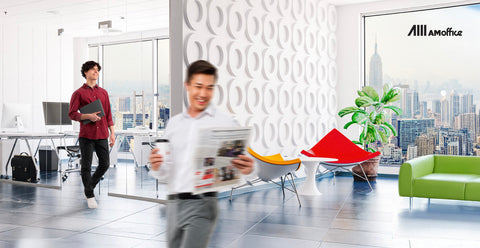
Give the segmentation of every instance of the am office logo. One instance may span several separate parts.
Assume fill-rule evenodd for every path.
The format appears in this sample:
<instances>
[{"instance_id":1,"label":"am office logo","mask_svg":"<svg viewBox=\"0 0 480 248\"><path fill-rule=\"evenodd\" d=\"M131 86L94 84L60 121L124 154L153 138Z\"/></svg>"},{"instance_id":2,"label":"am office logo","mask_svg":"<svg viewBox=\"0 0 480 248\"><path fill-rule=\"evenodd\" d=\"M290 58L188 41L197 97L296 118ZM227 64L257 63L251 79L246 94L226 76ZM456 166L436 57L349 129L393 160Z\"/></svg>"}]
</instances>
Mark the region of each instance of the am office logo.
<instances>
[{"instance_id":1,"label":"am office logo","mask_svg":"<svg viewBox=\"0 0 480 248\"><path fill-rule=\"evenodd\" d=\"M451 27L449 27L445 29L427 29L427 25L421 24L422 25L416 24L411 27L411 28L408 34L408 36L462 36L462 30L455 30Z\"/></svg>"}]
</instances>

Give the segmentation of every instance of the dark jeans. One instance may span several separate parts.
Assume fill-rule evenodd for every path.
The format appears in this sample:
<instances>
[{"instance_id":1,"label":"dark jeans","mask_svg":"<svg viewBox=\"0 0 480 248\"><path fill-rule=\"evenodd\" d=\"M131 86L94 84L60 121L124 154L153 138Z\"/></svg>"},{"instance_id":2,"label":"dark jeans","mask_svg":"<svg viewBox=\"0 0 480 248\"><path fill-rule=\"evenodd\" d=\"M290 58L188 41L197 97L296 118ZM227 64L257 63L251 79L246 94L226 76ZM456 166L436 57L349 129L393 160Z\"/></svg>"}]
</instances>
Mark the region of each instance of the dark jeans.
<instances>
[{"instance_id":1,"label":"dark jeans","mask_svg":"<svg viewBox=\"0 0 480 248\"><path fill-rule=\"evenodd\" d=\"M80 136L79 141L81 156L81 172L82 180L84 187L85 196L88 198L94 197L94 189L98 183L109 167L109 155L108 140L104 139L94 140L81 137ZM93 175L91 173L91 168L93 153L95 151L99 160L99 164Z\"/></svg>"}]
</instances>

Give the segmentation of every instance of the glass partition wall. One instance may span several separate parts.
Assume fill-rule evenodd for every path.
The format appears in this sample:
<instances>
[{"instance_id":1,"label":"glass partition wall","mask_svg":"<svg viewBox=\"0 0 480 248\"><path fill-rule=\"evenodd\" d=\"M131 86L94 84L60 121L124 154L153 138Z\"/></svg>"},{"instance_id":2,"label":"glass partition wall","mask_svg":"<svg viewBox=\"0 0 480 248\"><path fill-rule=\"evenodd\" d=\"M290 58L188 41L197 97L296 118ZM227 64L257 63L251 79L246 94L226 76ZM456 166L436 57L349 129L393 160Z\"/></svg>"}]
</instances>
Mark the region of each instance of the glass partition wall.
<instances>
[{"instance_id":1,"label":"glass partition wall","mask_svg":"<svg viewBox=\"0 0 480 248\"><path fill-rule=\"evenodd\" d=\"M170 100L169 63L169 40L157 38L141 38L137 40L90 44L89 51L98 51L97 58L102 58L102 87L106 89L109 94L113 120L115 124L116 144L111 150L111 166L108 173L108 195L156 201L166 200L166 186L157 184L156 179L148 175L150 168L148 161L149 153L155 139L161 136L169 118Z\"/></svg>"}]
</instances>

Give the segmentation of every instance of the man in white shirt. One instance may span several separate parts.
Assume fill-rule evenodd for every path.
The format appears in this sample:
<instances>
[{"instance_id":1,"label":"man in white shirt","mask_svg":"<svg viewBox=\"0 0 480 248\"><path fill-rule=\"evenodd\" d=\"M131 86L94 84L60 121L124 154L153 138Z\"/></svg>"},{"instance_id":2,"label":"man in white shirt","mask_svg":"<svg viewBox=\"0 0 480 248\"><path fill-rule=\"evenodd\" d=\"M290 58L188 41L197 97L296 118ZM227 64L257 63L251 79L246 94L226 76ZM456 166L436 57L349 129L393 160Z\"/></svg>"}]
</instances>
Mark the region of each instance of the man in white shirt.
<instances>
[{"instance_id":1,"label":"man in white shirt","mask_svg":"<svg viewBox=\"0 0 480 248\"><path fill-rule=\"evenodd\" d=\"M197 143L195 139L198 128L207 127L234 127L238 125L233 118L215 109L210 103L213 96L217 74L217 69L207 61L200 60L191 64L187 70L187 80L185 84L190 104L186 111L171 118L165 130L165 137L170 143L170 154L164 163L163 155L157 154L158 149L153 149L149 158L152 169L158 177L167 178L168 182L167 227L168 246L172 248L177 247L187 248L198 247L206 247L215 225L218 210L217 201L217 192L209 192L198 195L191 195L194 188L194 167L191 161L193 154L193 145ZM244 175L250 174L253 169L253 160L245 155L239 155L230 162Z\"/></svg>"}]
</instances>

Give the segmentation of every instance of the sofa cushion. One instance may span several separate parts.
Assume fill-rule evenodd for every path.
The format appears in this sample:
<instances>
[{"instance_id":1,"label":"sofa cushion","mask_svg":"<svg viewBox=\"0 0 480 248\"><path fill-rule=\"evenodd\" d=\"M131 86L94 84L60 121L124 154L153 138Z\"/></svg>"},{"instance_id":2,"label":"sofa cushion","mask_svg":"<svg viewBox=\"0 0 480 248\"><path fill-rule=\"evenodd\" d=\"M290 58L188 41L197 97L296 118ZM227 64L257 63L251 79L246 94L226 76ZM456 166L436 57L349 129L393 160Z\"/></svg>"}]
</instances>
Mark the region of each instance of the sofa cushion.
<instances>
[{"instance_id":1,"label":"sofa cushion","mask_svg":"<svg viewBox=\"0 0 480 248\"><path fill-rule=\"evenodd\" d=\"M434 164L434 168L433 172L436 173L462 174L469 174L480 175L480 157L474 156L457 156L439 155L435 155L434 158L435 159Z\"/></svg>"},{"instance_id":2,"label":"sofa cushion","mask_svg":"<svg viewBox=\"0 0 480 248\"><path fill-rule=\"evenodd\" d=\"M433 198L452 199L457 199L464 200L465 184L479 177L475 175L461 174L438 173L434 173L415 179L413 182L413 195L419 197Z\"/></svg>"},{"instance_id":3,"label":"sofa cushion","mask_svg":"<svg viewBox=\"0 0 480 248\"><path fill-rule=\"evenodd\" d=\"M477 178L470 181L466 184L465 189L465 200L469 200L480 201L480 177L477 177Z\"/></svg>"}]
</instances>

